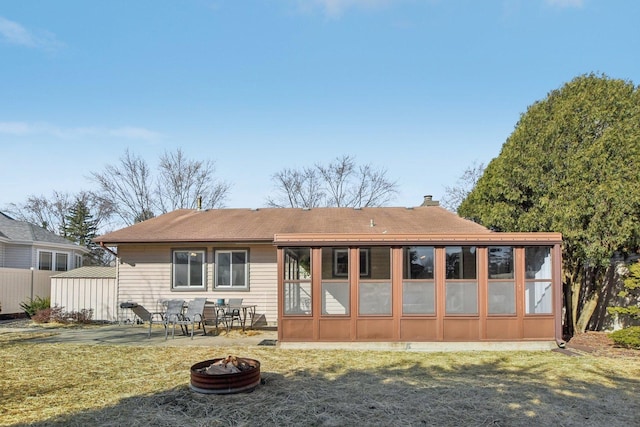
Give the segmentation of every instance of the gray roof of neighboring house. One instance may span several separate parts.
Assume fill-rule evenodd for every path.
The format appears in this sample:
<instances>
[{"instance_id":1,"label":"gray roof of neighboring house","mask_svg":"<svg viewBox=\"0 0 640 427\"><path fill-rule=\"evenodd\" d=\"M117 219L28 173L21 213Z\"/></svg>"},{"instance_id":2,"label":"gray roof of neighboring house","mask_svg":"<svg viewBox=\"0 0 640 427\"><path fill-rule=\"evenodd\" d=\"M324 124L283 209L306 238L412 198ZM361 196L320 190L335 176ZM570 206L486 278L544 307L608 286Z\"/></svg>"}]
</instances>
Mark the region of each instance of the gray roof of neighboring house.
<instances>
[{"instance_id":1,"label":"gray roof of neighboring house","mask_svg":"<svg viewBox=\"0 0 640 427\"><path fill-rule=\"evenodd\" d=\"M14 243L25 244L23 243L44 244L50 244L62 246L72 246L80 250L86 250L86 249L70 241L43 228L27 222L16 220L1 212L0 213L0 236Z\"/></svg>"},{"instance_id":2,"label":"gray roof of neighboring house","mask_svg":"<svg viewBox=\"0 0 640 427\"><path fill-rule=\"evenodd\" d=\"M86 266L67 271L53 276L51 277L58 278L116 278L116 267L90 266Z\"/></svg>"}]
</instances>

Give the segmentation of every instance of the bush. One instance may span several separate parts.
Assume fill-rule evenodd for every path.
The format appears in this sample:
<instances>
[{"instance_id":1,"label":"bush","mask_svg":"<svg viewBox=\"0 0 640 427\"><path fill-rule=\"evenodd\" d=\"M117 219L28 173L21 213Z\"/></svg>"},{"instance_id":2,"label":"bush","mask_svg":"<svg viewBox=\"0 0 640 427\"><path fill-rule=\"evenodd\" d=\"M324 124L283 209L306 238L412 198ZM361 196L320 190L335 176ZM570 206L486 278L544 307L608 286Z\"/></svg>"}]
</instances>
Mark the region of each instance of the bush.
<instances>
[{"instance_id":1,"label":"bush","mask_svg":"<svg viewBox=\"0 0 640 427\"><path fill-rule=\"evenodd\" d=\"M48 323L52 322L59 323L65 323L65 316L62 307L56 307L48 307L37 311L31 318L35 323Z\"/></svg>"},{"instance_id":2,"label":"bush","mask_svg":"<svg viewBox=\"0 0 640 427\"><path fill-rule=\"evenodd\" d=\"M609 334L610 338L614 341L615 345L627 348L640 349L640 326L635 326L613 332Z\"/></svg>"},{"instance_id":3,"label":"bush","mask_svg":"<svg viewBox=\"0 0 640 427\"><path fill-rule=\"evenodd\" d=\"M92 309L83 309L80 311L68 312L64 311L63 307L56 306L42 309L37 311L31 318L35 323L55 323L70 324L68 323L86 324L91 323L93 311Z\"/></svg>"},{"instance_id":4,"label":"bush","mask_svg":"<svg viewBox=\"0 0 640 427\"><path fill-rule=\"evenodd\" d=\"M93 309L83 309L78 312L73 312L67 313L67 318L71 320L72 322L82 324L87 324L92 322Z\"/></svg>"},{"instance_id":5,"label":"bush","mask_svg":"<svg viewBox=\"0 0 640 427\"><path fill-rule=\"evenodd\" d=\"M50 298L48 297L42 298L38 296L34 299L30 299L29 302L24 302L20 303L20 307L24 310L28 317L33 317L37 311L45 309L50 307Z\"/></svg>"}]
</instances>

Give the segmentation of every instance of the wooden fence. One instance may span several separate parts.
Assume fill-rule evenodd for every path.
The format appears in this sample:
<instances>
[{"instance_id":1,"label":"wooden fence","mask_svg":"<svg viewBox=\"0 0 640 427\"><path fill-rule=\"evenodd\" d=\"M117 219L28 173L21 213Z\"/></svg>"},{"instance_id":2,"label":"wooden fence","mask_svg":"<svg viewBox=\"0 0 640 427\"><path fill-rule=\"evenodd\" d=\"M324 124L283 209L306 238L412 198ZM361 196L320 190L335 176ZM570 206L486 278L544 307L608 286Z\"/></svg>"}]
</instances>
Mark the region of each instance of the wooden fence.
<instances>
[{"instance_id":1,"label":"wooden fence","mask_svg":"<svg viewBox=\"0 0 640 427\"><path fill-rule=\"evenodd\" d=\"M20 306L21 303L28 302L32 299L38 297L45 298L50 297L51 281L50 277L58 272L48 271L8 268L0 268L0 304L1 310L0 315L8 315L24 313L24 310Z\"/></svg>"}]
</instances>

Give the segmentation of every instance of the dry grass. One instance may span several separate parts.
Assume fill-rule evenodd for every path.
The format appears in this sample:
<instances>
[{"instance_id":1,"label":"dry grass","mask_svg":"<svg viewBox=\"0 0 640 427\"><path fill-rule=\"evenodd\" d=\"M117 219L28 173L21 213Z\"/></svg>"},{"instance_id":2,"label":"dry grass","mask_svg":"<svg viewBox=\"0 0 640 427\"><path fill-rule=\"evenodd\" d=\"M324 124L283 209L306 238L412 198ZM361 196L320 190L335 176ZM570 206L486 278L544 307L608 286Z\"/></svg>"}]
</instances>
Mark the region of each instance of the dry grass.
<instances>
[{"instance_id":1,"label":"dry grass","mask_svg":"<svg viewBox=\"0 0 640 427\"><path fill-rule=\"evenodd\" d=\"M36 335L11 332L0 334L0 358L4 366L0 378L0 425L143 426L325 425L330 426L359 425L436 425L515 426L519 425L596 426L636 425L640 416L640 358L570 357L554 352L513 352L431 353L283 350L271 347L182 348L34 343L30 338ZM266 383L251 393L232 395L202 395L189 390L189 368L193 363L230 354L261 360L262 376Z\"/></svg>"}]
</instances>

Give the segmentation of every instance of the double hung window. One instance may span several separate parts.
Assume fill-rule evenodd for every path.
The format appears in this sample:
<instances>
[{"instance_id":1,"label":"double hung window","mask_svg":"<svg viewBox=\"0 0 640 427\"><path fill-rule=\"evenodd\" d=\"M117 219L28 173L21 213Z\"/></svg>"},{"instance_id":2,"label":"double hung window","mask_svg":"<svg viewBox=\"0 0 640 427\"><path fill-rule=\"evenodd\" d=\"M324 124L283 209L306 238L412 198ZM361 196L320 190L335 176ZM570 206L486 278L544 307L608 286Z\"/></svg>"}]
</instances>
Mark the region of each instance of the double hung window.
<instances>
[{"instance_id":1,"label":"double hung window","mask_svg":"<svg viewBox=\"0 0 640 427\"><path fill-rule=\"evenodd\" d=\"M215 285L216 289L249 289L248 274L248 250L220 250L216 252L216 280Z\"/></svg>"},{"instance_id":2,"label":"double hung window","mask_svg":"<svg viewBox=\"0 0 640 427\"><path fill-rule=\"evenodd\" d=\"M205 250L173 250L173 279L172 283L174 289L205 289Z\"/></svg>"}]
</instances>

